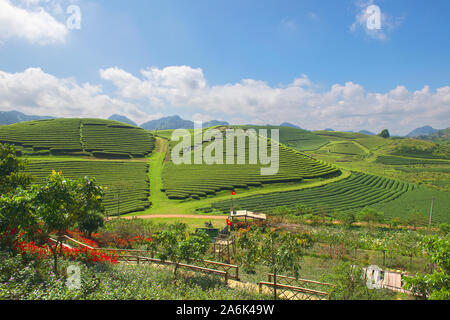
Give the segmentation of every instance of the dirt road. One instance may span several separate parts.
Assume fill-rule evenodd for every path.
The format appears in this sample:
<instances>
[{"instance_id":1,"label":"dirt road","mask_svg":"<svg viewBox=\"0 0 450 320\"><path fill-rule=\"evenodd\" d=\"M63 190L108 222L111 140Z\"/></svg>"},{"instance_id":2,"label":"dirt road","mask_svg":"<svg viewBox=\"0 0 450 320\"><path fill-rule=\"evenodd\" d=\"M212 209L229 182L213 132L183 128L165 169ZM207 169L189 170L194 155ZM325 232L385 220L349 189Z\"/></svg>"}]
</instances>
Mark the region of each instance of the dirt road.
<instances>
[{"instance_id":1,"label":"dirt road","mask_svg":"<svg viewBox=\"0 0 450 320\"><path fill-rule=\"evenodd\" d=\"M156 214L152 215L145 215L133 216L121 217L123 220L123 218L128 219L137 218L144 219L165 218L180 218L199 219L220 220L224 220L227 219L227 216L221 216L201 215L193 215L173 214L174 215L168 214ZM109 219L114 219L114 217L110 217Z\"/></svg>"}]
</instances>

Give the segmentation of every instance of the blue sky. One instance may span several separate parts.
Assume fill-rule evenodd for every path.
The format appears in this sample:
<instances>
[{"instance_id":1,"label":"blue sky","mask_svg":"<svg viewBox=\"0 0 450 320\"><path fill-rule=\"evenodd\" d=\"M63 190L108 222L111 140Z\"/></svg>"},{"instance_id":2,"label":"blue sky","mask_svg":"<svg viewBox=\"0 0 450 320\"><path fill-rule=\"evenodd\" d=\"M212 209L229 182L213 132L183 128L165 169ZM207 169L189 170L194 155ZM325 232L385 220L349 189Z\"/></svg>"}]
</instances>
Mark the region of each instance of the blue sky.
<instances>
[{"instance_id":1,"label":"blue sky","mask_svg":"<svg viewBox=\"0 0 450 320\"><path fill-rule=\"evenodd\" d=\"M450 42L449 1L408 1L404 0L356 1L319 0L313 1L242 1L227 0L167 1L0 0L0 51L0 99L0 110L14 109L33 114L49 114L59 116L109 116L111 112L125 114L139 123L164 115L179 114L186 118L201 120L216 118L236 123L278 123L289 121L308 129L321 129L329 127L341 130L367 130L377 131L386 127L396 134L404 134L418 126L431 125L440 128L449 127L450 103ZM367 30L364 13L369 5L377 5L381 11L382 30ZM81 14L80 29L68 29L66 8L71 5L79 6Z\"/></svg>"}]
</instances>

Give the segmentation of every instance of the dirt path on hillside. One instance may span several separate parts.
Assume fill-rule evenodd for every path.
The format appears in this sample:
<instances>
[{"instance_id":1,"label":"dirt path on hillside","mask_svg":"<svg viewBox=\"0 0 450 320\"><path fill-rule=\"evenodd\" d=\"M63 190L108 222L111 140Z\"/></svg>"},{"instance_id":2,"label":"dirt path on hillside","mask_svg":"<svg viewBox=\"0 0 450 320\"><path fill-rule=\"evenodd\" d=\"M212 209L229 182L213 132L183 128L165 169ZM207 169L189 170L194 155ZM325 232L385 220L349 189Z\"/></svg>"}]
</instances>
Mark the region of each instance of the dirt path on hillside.
<instances>
[{"instance_id":1,"label":"dirt path on hillside","mask_svg":"<svg viewBox=\"0 0 450 320\"><path fill-rule=\"evenodd\" d=\"M197 215L191 214L193 215L185 214L187 215L181 214L155 214L153 215L144 215L134 216L120 217L123 219L128 219L137 218L144 219L165 218L185 218L200 219L219 220L223 220L227 219L227 216L221 216L201 215ZM111 217L108 219L113 219L116 217Z\"/></svg>"}]
</instances>

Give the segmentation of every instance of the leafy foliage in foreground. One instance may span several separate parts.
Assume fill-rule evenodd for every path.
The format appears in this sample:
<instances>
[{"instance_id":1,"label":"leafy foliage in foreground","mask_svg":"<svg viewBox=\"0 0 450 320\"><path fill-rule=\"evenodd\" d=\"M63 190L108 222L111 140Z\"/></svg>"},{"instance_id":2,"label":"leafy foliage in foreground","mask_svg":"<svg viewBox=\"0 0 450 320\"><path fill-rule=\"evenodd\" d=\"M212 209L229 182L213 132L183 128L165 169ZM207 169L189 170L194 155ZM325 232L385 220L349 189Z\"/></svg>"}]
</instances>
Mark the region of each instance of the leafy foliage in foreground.
<instances>
[{"instance_id":1,"label":"leafy foliage in foreground","mask_svg":"<svg viewBox=\"0 0 450 320\"><path fill-rule=\"evenodd\" d=\"M435 264L436 266L435 270L430 274L420 274L414 277L408 278L405 279L405 288L412 290L415 294L419 294L423 298L427 298L431 300L450 300L450 234L445 237L429 237L425 239L422 245L431 255L431 262Z\"/></svg>"},{"instance_id":2,"label":"leafy foliage in foreground","mask_svg":"<svg viewBox=\"0 0 450 320\"><path fill-rule=\"evenodd\" d=\"M54 274L49 260L44 260L38 265L23 260L21 256L12 257L0 251L0 258L2 262L0 266L0 300L158 300L213 300L217 299L230 300L252 300L268 298L255 293L228 288L220 278L201 274L186 273L181 277L174 279L173 274L169 269L162 269L152 266L113 265L97 264L90 266L80 263L74 263L81 269L81 289L70 290L66 284L68 277L67 273ZM61 270L67 270L67 266L75 264L67 260L63 260L61 264Z\"/></svg>"}]
</instances>

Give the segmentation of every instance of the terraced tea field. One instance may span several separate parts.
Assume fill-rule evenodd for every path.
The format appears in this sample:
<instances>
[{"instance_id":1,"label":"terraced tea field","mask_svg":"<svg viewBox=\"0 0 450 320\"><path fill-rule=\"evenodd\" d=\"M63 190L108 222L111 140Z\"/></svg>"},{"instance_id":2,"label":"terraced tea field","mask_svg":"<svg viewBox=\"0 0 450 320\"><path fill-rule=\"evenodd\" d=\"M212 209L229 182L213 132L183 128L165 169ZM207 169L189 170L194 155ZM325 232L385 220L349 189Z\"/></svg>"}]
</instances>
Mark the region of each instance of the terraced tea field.
<instances>
[{"instance_id":1,"label":"terraced tea field","mask_svg":"<svg viewBox=\"0 0 450 320\"><path fill-rule=\"evenodd\" d=\"M77 119L59 119L57 120L45 120L20 123L0 127L0 142L7 143L22 147L31 151L48 150L46 151L55 150L83 151L80 139L80 121Z\"/></svg>"},{"instance_id":2,"label":"terraced tea field","mask_svg":"<svg viewBox=\"0 0 450 320\"><path fill-rule=\"evenodd\" d=\"M408 158L403 157L393 156L385 155L387 156L379 156L376 161L376 162L387 165L442 165L450 165L450 161L447 160L433 159Z\"/></svg>"},{"instance_id":3,"label":"terraced tea field","mask_svg":"<svg viewBox=\"0 0 450 320\"><path fill-rule=\"evenodd\" d=\"M314 188L292 191L272 193L268 194L241 198L235 200L234 205L246 210L265 212L269 212L273 209L280 206L285 206L293 208L300 204L310 208L317 212L322 209L329 210L345 210L361 208L377 203L384 203L395 199L406 192L415 189L414 185L378 176L361 173L353 173L350 177L341 181ZM230 201L224 201L215 203L211 206L223 212L228 212L230 208Z\"/></svg>"},{"instance_id":4,"label":"terraced tea field","mask_svg":"<svg viewBox=\"0 0 450 320\"><path fill-rule=\"evenodd\" d=\"M235 126L236 128L247 129L251 128L256 130L263 129L279 129L279 138L280 142L290 147L300 151L308 151L315 150L329 143L329 140L324 137L317 135L305 130L294 128L289 127L267 126Z\"/></svg>"},{"instance_id":5,"label":"terraced tea field","mask_svg":"<svg viewBox=\"0 0 450 320\"><path fill-rule=\"evenodd\" d=\"M78 179L85 176L91 177L95 177L97 184L107 188L105 192L104 203L108 215L123 214L146 209L150 206L148 198L150 194L148 176L148 164L144 162L118 161L89 161L31 161L28 165L27 171L37 178L34 182L38 184L43 182L45 178L49 176L52 170L61 171L66 178L74 179Z\"/></svg>"},{"instance_id":6,"label":"terraced tea field","mask_svg":"<svg viewBox=\"0 0 450 320\"><path fill-rule=\"evenodd\" d=\"M137 158L146 156L153 151L155 144L153 135L144 129L132 126L115 121L96 119L52 119L20 123L0 127L0 142L12 144L16 146L25 155L52 155L69 154L94 156L100 158Z\"/></svg>"},{"instance_id":7,"label":"terraced tea field","mask_svg":"<svg viewBox=\"0 0 450 320\"><path fill-rule=\"evenodd\" d=\"M221 190L230 190L236 188L246 188L250 186L259 186L268 183L298 182L306 178L316 178L339 174L341 172L336 167L310 157L282 145L280 147L280 161L278 174L273 175L263 176L260 172L261 165L246 164L240 165L215 164L211 165L204 164L200 165L176 165L171 162L165 163L162 177L163 181L163 191L165 191L169 199L183 199L191 197L196 198L212 195ZM248 144L245 153L248 160ZM270 146L268 149L270 154Z\"/></svg>"},{"instance_id":8,"label":"terraced tea field","mask_svg":"<svg viewBox=\"0 0 450 320\"><path fill-rule=\"evenodd\" d=\"M92 119L83 119L81 122L83 149L96 155L96 153L111 154L113 158L115 154L128 154L134 157L143 157L148 154L151 153L155 145L153 136L143 129L120 123L115 124L108 120Z\"/></svg>"},{"instance_id":9,"label":"terraced tea field","mask_svg":"<svg viewBox=\"0 0 450 320\"><path fill-rule=\"evenodd\" d=\"M348 141L350 142L340 142L334 143L326 147L331 152L341 154L356 155L360 155L362 156L367 154L364 149L363 149L357 144L352 141Z\"/></svg>"}]
</instances>

